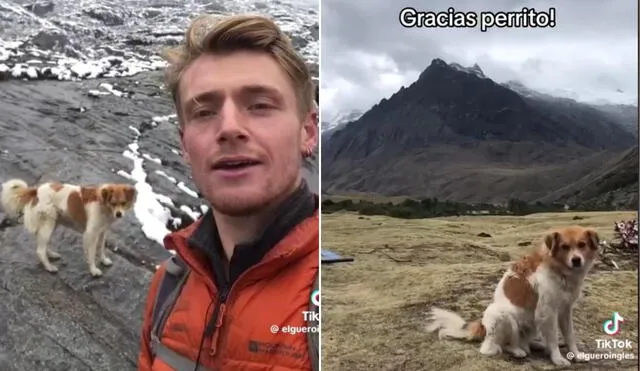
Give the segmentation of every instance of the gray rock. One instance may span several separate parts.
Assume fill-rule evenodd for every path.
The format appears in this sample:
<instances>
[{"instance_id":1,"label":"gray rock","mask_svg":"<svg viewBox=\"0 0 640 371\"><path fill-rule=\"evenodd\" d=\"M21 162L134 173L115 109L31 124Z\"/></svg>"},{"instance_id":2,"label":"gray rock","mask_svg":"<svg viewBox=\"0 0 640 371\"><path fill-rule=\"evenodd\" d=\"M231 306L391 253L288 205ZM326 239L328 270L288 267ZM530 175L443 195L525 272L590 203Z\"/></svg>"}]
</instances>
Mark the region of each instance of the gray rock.
<instances>
[{"instance_id":1,"label":"gray rock","mask_svg":"<svg viewBox=\"0 0 640 371\"><path fill-rule=\"evenodd\" d=\"M39 32L35 35L31 41L31 43L41 49L46 50L59 50L64 49L65 46L69 45L69 40L66 34L56 30L44 30Z\"/></svg>"},{"instance_id":2,"label":"gray rock","mask_svg":"<svg viewBox=\"0 0 640 371\"><path fill-rule=\"evenodd\" d=\"M149 283L156 266L171 255L161 245L146 238L137 219L131 214L115 223L107 237L108 256L115 262L112 267L102 268L104 275L97 279L91 277L84 259L80 234L61 228L54 233L51 246L63 256L53 263L59 268L58 274L50 274L40 266L35 253L35 238L20 225L10 220L0 211L0 371L32 370L135 370L142 316ZM149 72L126 78L77 81L3 82L0 91L0 133L0 182L17 176L31 184L51 180L75 183L131 182L116 174L119 169L130 173L134 164L121 154L137 135L130 126L140 131L139 152L161 160L161 164L146 160L143 166L154 191L173 199L172 215L182 219L182 227L193 221L180 207L184 205L197 212L205 202L182 191L170 180L155 171L162 171L196 191L188 170L176 152L179 148L177 128L173 120L151 120L174 113L167 91L160 90L161 72ZM318 191L317 152L303 172L313 190ZM110 82L115 90L127 93L121 96L101 95L94 99L87 94L91 90L105 90L98 84Z\"/></svg>"},{"instance_id":3,"label":"gray rock","mask_svg":"<svg viewBox=\"0 0 640 371\"><path fill-rule=\"evenodd\" d=\"M91 7L93 8L83 10L85 14L94 19L101 21L104 25L109 26L118 26L124 24L124 18L120 15L105 7Z\"/></svg>"},{"instance_id":4,"label":"gray rock","mask_svg":"<svg viewBox=\"0 0 640 371\"><path fill-rule=\"evenodd\" d=\"M38 16L43 16L53 11L54 9L54 3L51 1L37 1L30 4L24 5L23 7L27 10L33 13Z\"/></svg>"},{"instance_id":5,"label":"gray rock","mask_svg":"<svg viewBox=\"0 0 640 371\"><path fill-rule=\"evenodd\" d=\"M55 262L60 272L54 276L41 268L35 254L35 238L20 225L0 222L0 370L135 370L143 307L147 288L155 265L171 255L159 244L145 238L135 217L130 214L115 225L108 237L109 255L115 263L112 267L103 269L104 277L97 279L90 278L82 252L81 235L62 229L56 231L52 240L52 247L62 254L62 259ZM128 126L136 127L155 116L170 114L172 109L169 99L163 96L148 97L144 93L159 89L160 75L156 73L135 78L142 81L136 86L133 78L118 80L115 88L134 91L133 98L102 96L96 100L87 96L87 90L97 89L98 81L69 82L41 81L31 83L5 82L0 90L0 115L4 118L0 124L0 177L2 181L15 177L23 178L29 183L50 180L84 183L94 183L110 181L128 182L114 172L118 170L131 171L132 162L121 155L136 134ZM171 159L173 175L193 188L185 168L171 149L177 145L177 137L170 122L158 125L158 130L165 130L162 141L157 137L141 138L141 152L148 148ZM154 186L155 190L195 208L201 201L185 195L173 185L158 181ZM114 111L127 112L127 116L113 116ZM0 212L0 221L6 216Z\"/></svg>"}]
</instances>

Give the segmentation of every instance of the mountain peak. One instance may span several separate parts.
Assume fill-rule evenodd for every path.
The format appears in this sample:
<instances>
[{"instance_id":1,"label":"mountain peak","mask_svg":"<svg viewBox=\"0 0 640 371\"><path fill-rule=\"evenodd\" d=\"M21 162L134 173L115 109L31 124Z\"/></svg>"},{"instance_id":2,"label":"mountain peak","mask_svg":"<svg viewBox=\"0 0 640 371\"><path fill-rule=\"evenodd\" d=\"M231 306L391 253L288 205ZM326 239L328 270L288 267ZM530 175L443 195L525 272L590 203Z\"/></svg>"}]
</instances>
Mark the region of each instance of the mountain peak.
<instances>
[{"instance_id":1,"label":"mountain peak","mask_svg":"<svg viewBox=\"0 0 640 371\"><path fill-rule=\"evenodd\" d=\"M443 60L439 58L435 58L428 67L424 70L420 76L420 79L426 75L431 71L436 70L440 70L444 68L454 71L460 72L471 75L475 76L482 79L486 79L488 78L484 73L481 68L477 63L474 63L472 67L464 67L457 63L453 62L449 64Z\"/></svg>"},{"instance_id":2,"label":"mountain peak","mask_svg":"<svg viewBox=\"0 0 640 371\"><path fill-rule=\"evenodd\" d=\"M434 58L436 59L433 59L429 67L427 68L434 66L436 66L445 67L449 65L443 60L439 58Z\"/></svg>"},{"instance_id":3,"label":"mountain peak","mask_svg":"<svg viewBox=\"0 0 640 371\"><path fill-rule=\"evenodd\" d=\"M480 78L485 79L487 78L478 64L476 63L471 67L464 67L457 63L453 63L449 66L458 71L469 74L474 75Z\"/></svg>"}]
</instances>

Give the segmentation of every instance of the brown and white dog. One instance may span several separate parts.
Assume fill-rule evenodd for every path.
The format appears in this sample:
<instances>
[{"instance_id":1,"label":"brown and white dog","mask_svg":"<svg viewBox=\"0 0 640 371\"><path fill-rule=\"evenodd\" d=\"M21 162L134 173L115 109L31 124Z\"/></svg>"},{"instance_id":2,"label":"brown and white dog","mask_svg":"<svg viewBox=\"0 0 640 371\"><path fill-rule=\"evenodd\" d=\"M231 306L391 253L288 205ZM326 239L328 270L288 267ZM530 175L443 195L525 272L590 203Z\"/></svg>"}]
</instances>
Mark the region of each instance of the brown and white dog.
<instances>
[{"instance_id":1,"label":"brown and white dog","mask_svg":"<svg viewBox=\"0 0 640 371\"><path fill-rule=\"evenodd\" d=\"M49 259L59 259L60 254L50 249L49 244L53 232L60 225L82 233L84 251L91 275L95 277L101 276L102 272L96 265L96 252L100 252L100 262L105 266L110 266L113 262L105 255L105 233L112 223L133 207L137 196L136 189L130 184L105 184L93 187L48 182L37 186L29 187L25 181L18 179L11 179L2 184L1 201L4 210L8 217L16 219L22 215L25 228L36 236L38 258L46 270L52 273L58 272L58 268L50 263Z\"/></svg>"},{"instance_id":2,"label":"brown and white dog","mask_svg":"<svg viewBox=\"0 0 640 371\"><path fill-rule=\"evenodd\" d=\"M559 326L569 351L575 353L577 362L580 357L573 325L573 311L575 304L581 293L585 277L597 258L599 246L599 235L593 230L575 226L553 231L546 236L538 249L532 253L511 264L498 284L494 294L493 302L486 308L482 319L467 324L463 318L454 312L438 308L432 308L426 329L429 332L439 331L439 338L452 338L472 340L483 340L480 351L484 355L498 355L504 350L519 358L529 356L532 347L545 347L554 365L568 366L572 363L560 353L557 330ZM542 343L535 340L541 334Z\"/></svg>"}]
</instances>

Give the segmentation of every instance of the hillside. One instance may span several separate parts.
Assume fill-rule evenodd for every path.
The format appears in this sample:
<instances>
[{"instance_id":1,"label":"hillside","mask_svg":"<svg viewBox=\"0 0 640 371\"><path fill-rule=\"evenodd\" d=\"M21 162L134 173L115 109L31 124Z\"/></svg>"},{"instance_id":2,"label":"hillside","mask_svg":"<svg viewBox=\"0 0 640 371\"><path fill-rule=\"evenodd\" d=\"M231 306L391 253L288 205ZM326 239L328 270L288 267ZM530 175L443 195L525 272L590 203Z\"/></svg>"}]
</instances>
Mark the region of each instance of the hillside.
<instances>
[{"instance_id":1,"label":"hillside","mask_svg":"<svg viewBox=\"0 0 640 371\"><path fill-rule=\"evenodd\" d=\"M622 208L626 207L630 208L639 204L638 195L638 184L639 152L636 146L598 168L581 179L544 197L541 201L550 201L561 199L573 205L594 209L611 208Z\"/></svg>"},{"instance_id":2,"label":"hillside","mask_svg":"<svg viewBox=\"0 0 640 371\"><path fill-rule=\"evenodd\" d=\"M568 99L525 93L520 89L497 83L485 76L478 65L468 69L435 58L411 86L402 88L390 97L382 100L358 119L332 134L329 146L323 147L322 172L323 192L331 194L360 193L373 193L390 196L434 197L469 202L504 202L511 197L530 201L538 200L591 174L602 165L614 160L637 143L637 133L629 125L629 118Z\"/></svg>"}]
</instances>

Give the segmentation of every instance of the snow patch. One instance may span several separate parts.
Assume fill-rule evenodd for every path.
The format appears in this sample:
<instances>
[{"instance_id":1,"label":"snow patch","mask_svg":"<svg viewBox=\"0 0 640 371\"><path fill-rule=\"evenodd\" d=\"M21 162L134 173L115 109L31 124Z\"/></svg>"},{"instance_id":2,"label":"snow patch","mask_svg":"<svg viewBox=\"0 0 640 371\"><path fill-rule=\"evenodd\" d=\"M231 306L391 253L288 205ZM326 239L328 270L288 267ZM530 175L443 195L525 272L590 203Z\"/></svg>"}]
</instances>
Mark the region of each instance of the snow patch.
<instances>
[{"instance_id":1,"label":"snow patch","mask_svg":"<svg viewBox=\"0 0 640 371\"><path fill-rule=\"evenodd\" d=\"M487 79L487 78L478 64L474 64L472 67L464 67L457 63L451 63L450 66L458 71L474 75L482 79Z\"/></svg>"},{"instance_id":2,"label":"snow patch","mask_svg":"<svg viewBox=\"0 0 640 371\"><path fill-rule=\"evenodd\" d=\"M185 205L181 205L183 206L180 206L180 210L184 212L188 215L194 220L197 220L200 216L200 214L194 211L189 207Z\"/></svg>"},{"instance_id":3,"label":"snow patch","mask_svg":"<svg viewBox=\"0 0 640 371\"><path fill-rule=\"evenodd\" d=\"M160 158L150 156L150 155L145 153L145 154L142 155L144 158L150 161L154 162L158 164L162 164L162 162Z\"/></svg>"},{"instance_id":4,"label":"snow patch","mask_svg":"<svg viewBox=\"0 0 640 371\"><path fill-rule=\"evenodd\" d=\"M130 129L135 132L137 136L140 136L141 134L141 132L136 128L132 126L129 126L129 130Z\"/></svg>"},{"instance_id":5,"label":"snow patch","mask_svg":"<svg viewBox=\"0 0 640 371\"><path fill-rule=\"evenodd\" d=\"M161 203L173 204L171 199L163 195L156 194L153 190L150 184L146 182L147 175L144 170L143 165L143 158L139 152L138 136L133 143L129 144L127 149L123 152L123 156L133 161L133 169L130 174L123 171L118 171L119 175L126 177L134 181L138 195L134 207L134 214L142 226L142 230L146 237L164 246L163 240L166 235L170 233L166 226L171 217L170 210Z\"/></svg>"},{"instance_id":6,"label":"snow patch","mask_svg":"<svg viewBox=\"0 0 640 371\"><path fill-rule=\"evenodd\" d=\"M122 97L125 93L121 91L114 89L113 85L108 83L102 83L98 86L100 87L112 94L118 97Z\"/></svg>"},{"instance_id":7,"label":"snow patch","mask_svg":"<svg viewBox=\"0 0 640 371\"><path fill-rule=\"evenodd\" d=\"M191 196L195 198L199 198L198 195L198 193L194 191L185 185L182 181L177 184L177 185L179 189Z\"/></svg>"},{"instance_id":8,"label":"snow patch","mask_svg":"<svg viewBox=\"0 0 640 371\"><path fill-rule=\"evenodd\" d=\"M167 122L172 119L176 119L177 118L177 114L169 114L171 115L159 116L155 116L152 118L152 122L159 123Z\"/></svg>"},{"instance_id":9,"label":"snow patch","mask_svg":"<svg viewBox=\"0 0 640 371\"><path fill-rule=\"evenodd\" d=\"M180 227L182 223L182 219L180 218L174 218L172 222L172 224L174 228L178 228Z\"/></svg>"},{"instance_id":10,"label":"snow patch","mask_svg":"<svg viewBox=\"0 0 640 371\"><path fill-rule=\"evenodd\" d=\"M155 173L164 177L170 181L175 184L177 183L177 179L168 175L167 173L161 170L156 170Z\"/></svg>"}]
</instances>

